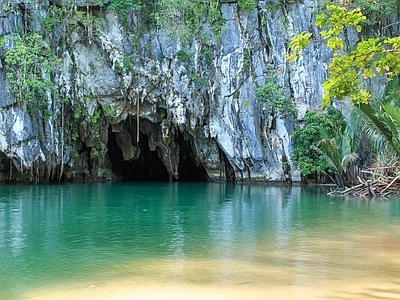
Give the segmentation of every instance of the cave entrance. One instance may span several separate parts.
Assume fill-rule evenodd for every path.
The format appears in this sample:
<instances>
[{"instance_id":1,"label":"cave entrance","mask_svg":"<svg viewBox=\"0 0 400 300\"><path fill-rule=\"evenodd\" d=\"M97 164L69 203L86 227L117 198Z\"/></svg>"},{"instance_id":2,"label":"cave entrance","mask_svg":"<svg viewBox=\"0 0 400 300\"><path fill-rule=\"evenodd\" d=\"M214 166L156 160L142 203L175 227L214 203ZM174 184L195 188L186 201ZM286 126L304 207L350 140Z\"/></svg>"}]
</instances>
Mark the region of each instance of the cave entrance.
<instances>
[{"instance_id":1,"label":"cave entrance","mask_svg":"<svg viewBox=\"0 0 400 300\"><path fill-rule=\"evenodd\" d=\"M156 151L151 151L148 144L148 136L140 132L138 147L140 148L140 153L138 158L134 160L126 161L124 159L122 151L117 142L116 133L111 130L111 128L109 129L108 150L109 156L112 166L113 171L122 181L169 181L169 175L162 161L158 156Z\"/></svg>"},{"instance_id":2,"label":"cave entrance","mask_svg":"<svg viewBox=\"0 0 400 300\"><path fill-rule=\"evenodd\" d=\"M176 139L179 146L179 164L178 168L179 176L179 181L208 181L208 175L206 171L201 162L200 162L195 158L197 157L193 150L191 139L185 139L184 134L178 132Z\"/></svg>"},{"instance_id":3,"label":"cave entrance","mask_svg":"<svg viewBox=\"0 0 400 300\"><path fill-rule=\"evenodd\" d=\"M113 132L110 126L109 130L108 147L108 152L113 172L119 180L126 181L170 181L170 176L163 162L158 155L157 150L153 151L150 150L147 135L140 133L139 142L137 146L140 150L140 154L134 159L128 161L124 160L123 152L120 147L117 141L117 133ZM179 148L179 162L178 167L179 177L178 181L208 181L208 175L205 169L197 157L193 149L191 138L185 138L183 133L179 132L174 136L175 143ZM131 133L137 131L128 129L131 137L135 136ZM132 144L137 141L126 140Z\"/></svg>"}]
</instances>

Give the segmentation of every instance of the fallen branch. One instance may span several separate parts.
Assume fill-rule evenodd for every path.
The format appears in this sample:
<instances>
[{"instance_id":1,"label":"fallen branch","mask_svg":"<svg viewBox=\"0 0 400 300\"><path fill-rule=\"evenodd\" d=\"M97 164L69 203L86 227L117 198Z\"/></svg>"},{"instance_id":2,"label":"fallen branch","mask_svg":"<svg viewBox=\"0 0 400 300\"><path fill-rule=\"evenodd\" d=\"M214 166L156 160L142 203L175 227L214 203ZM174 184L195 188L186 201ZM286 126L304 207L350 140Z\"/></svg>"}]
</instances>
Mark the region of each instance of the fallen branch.
<instances>
[{"instance_id":1,"label":"fallen branch","mask_svg":"<svg viewBox=\"0 0 400 300\"><path fill-rule=\"evenodd\" d=\"M387 197L396 195L400 194L400 174L395 177L390 176L386 177L382 175L382 176L373 179L365 180L358 177L360 184L341 190L330 191L327 195L350 195L366 197L373 197L380 196Z\"/></svg>"},{"instance_id":2,"label":"fallen branch","mask_svg":"<svg viewBox=\"0 0 400 300\"><path fill-rule=\"evenodd\" d=\"M391 183L385 188L380 192L382 193L392 186L396 181L400 179L400 175L397 176L397 177L393 179Z\"/></svg>"}]
</instances>

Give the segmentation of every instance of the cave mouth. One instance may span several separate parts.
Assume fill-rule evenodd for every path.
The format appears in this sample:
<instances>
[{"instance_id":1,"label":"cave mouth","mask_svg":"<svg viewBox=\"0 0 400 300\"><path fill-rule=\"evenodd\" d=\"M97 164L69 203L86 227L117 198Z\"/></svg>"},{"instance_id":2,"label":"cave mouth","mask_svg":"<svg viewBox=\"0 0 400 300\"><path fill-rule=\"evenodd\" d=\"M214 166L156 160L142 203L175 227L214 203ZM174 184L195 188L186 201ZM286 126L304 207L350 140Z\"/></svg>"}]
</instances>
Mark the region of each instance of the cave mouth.
<instances>
[{"instance_id":1,"label":"cave mouth","mask_svg":"<svg viewBox=\"0 0 400 300\"><path fill-rule=\"evenodd\" d=\"M171 178L162 160L158 155L157 150L151 151L149 147L148 136L140 132L139 141L137 145L140 149L140 153L138 158L127 161L124 160L123 153L117 141L117 133L113 132L110 126L107 147L113 173L116 175L117 180L126 181L168 181L201 182L208 181L208 175L202 164L197 160L193 148L191 138L185 138L183 133L179 132L174 136L175 144L179 146L179 162L178 167L179 179Z\"/></svg>"},{"instance_id":2,"label":"cave mouth","mask_svg":"<svg viewBox=\"0 0 400 300\"><path fill-rule=\"evenodd\" d=\"M151 151L148 144L148 137L144 134L140 133L138 145L137 145L140 149L140 153L138 159L127 161L124 160L122 151L117 142L116 133L109 128L108 150L109 156L114 174L116 175L119 180L126 181L169 181L169 174L161 159L157 156L157 151Z\"/></svg>"},{"instance_id":3,"label":"cave mouth","mask_svg":"<svg viewBox=\"0 0 400 300\"><path fill-rule=\"evenodd\" d=\"M179 131L176 137L176 141L179 146L179 164L178 168L179 176L179 181L185 181L200 182L208 181L208 175L202 163L196 160L196 156L193 150L194 148L192 145L192 140L188 138L185 138L184 134Z\"/></svg>"}]
</instances>

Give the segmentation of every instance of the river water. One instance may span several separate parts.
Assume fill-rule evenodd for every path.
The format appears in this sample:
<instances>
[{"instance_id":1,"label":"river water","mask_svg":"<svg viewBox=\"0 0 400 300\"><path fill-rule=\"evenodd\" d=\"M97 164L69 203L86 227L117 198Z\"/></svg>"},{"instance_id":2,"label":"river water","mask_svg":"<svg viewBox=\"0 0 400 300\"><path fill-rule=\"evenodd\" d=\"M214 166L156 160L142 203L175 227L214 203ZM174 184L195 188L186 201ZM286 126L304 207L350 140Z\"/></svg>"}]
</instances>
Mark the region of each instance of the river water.
<instances>
[{"instance_id":1,"label":"river water","mask_svg":"<svg viewBox=\"0 0 400 300\"><path fill-rule=\"evenodd\" d=\"M400 198L374 200L326 196L326 191L317 188L199 183L139 183L119 184L26 185L0 186L0 299L253 299L400 299Z\"/></svg>"}]
</instances>

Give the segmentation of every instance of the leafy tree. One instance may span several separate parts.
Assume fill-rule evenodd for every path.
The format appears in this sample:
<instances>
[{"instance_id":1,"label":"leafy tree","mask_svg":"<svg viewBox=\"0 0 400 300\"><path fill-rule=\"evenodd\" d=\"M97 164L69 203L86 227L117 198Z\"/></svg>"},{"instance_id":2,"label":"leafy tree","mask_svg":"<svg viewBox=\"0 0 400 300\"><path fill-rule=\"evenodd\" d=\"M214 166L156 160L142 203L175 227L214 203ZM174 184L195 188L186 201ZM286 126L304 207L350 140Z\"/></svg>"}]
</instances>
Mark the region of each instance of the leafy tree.
<instances>
[{"instance_id":1,"label":"leafy tree","mask_svg":"<svg viewBox=\"0 0 400 300\"><path fill-rule=\"evenodd\" d=\"M362 12L367 18L366 23L369 25L383 25L387 18L389 16L393 14L397 14L399 9L399 2L396 0L387 0L383 1L369 0L356 0L352 2L352 8L360 7Z\"/></svg>"},{"instance_id":2,"label":"leafy tree","mask_svg":"<svg viewBox=\"0 0 400 300\"><path fill-rule=\"evenodd\" d=\"M400 2L397 0L387 0L383 1L369 0L353 0L346 3L347 9L359 9L364 16L367 18L360 23L363 27L363 34L371 34L377 36L385 36L388 31L392 25L396 25L393 20L392 16L396 16L399 12L399 8ZM340 4L340 0L336 0L334 3Z\"/></svg>"},{"instance_id":3,"label":"leafy tree","mask_svg":"<svg viewBox=\"0 0 400 300\"><path fill-rule=\"evenodd\" d=\"M341 100L347 97L356 105L363 103L365 104L372 100L372 92L366 87L365 80L379 76L386 76L389 81L400 73L400 37L384 38L368 38L361 41L356 45L354 49L346 49L342 39L342 34L345 29L352 25L359 33L362 28L360 22L367 19L358 9L348 10L343 7L332 5L327 5L327 12L317 15L316 20L316 24L321 30L320 34L326 42L328 48L332 50L333 56L329 65L329 75L323 85L324 91L322 102L323 108L331 104L332 99L336 98ZM307 46L312 35L311 33L302 33L292 39L290 46L292 52L288 57L288 61L297 59L297 58L302 49Z\"/></svg>"},{"instance_id":4,"label":"leafy tree","mask_svg":"<svg viewBox=\"0 0 400 300\"><path fill-rule=\"evenodd\" d=\"M398 82L398 75L400 71L400 37L384 38L367 38L362 40L351 49L345 46L343 40L343 31L352 25L359 33L362 29L360 24L367 19L358 9L348 10L342 7L329 5L326 13L319 14L316 18L316 25L321 28L321 36L326 41L327 47L332 50L333 56L329 65L329 75L323 85L324 91L322 107L328 107L334 98L341 100L347 97L351 100L354 108L352 117L356 119L363 132L374 144L377 151L383 153L386 157L395 157L400 158L400 117L399 100L400 90ZM355 161L357 157L350 147L352 139L348 139L346 132L338 132L331 138L322 136L317 145L310 146L324 157L330 168L337 174L337 182L340 186L341 178L345 173L346 163ZM372 91L368 90L365 83L367 79L371 79L379 76L386 76L389 83L382 96L377 98L372 96ZM289 54L288 60L295 60L303 48L307 46L312 35L311 33L302 33L294 37L291 43L291 48L293 52ZM303 161L296 157L297 162L302 172ZM313 167L319 171L318 167L324 168L323 163Z\"/></svg>"}]
</instances>

